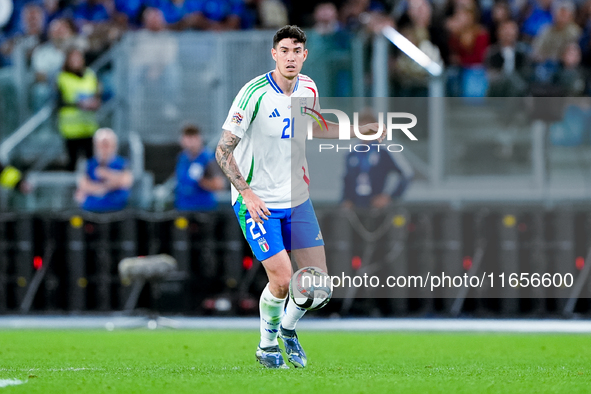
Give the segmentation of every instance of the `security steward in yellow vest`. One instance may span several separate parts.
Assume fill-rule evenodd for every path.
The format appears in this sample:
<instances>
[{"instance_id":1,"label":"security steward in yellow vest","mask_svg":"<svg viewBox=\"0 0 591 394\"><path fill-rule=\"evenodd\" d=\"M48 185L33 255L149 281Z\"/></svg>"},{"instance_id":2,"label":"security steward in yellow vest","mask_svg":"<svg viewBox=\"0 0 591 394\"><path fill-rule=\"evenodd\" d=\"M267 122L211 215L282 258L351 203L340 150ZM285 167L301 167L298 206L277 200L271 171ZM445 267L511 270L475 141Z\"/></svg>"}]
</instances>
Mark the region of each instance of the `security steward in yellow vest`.
<instances>
[{"instance_id":1,"label":"security steward in yellow vest","mask_svg":"<svg viewBox=\"0 0 591 394\"><path fill-rule=\"evenodd\" d=\"M79 152L88 158L92 157L93 153L92 137L99 126L96 119L96 111L100 106L100 88L98 80L94 72L85 66L83 53L76 49L72 49L66 56L66 60L63 71L58 75L57 82L59 97L58 125L61 135L65 138L69 159L68 170L74 171Z\"/></svg>"}]
</instances>

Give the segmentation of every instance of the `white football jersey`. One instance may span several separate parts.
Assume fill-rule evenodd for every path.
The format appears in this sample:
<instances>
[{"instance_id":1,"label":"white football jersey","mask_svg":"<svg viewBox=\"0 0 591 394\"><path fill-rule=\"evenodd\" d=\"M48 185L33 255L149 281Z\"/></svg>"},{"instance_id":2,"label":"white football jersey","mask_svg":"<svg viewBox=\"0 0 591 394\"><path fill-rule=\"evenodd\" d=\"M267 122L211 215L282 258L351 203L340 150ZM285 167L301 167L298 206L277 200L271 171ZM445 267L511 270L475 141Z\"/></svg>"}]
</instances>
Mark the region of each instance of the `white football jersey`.
<instances>
[{"instance_id":1,"label":"white football jersey","mask_svg":"<svg viewBox=\"0 0 591 394\"><path fill-rule=\"evenodd\" d=\"M314 82L307 76L300 74L294 88L294 92L289 97L284 94L271 76L272 71L253 79L242 88L236 97L222 128L241 138L234 151L234 156L241 173L255 194L270 208L290 208L300 205L309 198L308 186L309 182L309 174L305 154L307 125L310 118L302 108L308 107L320 112L317 88ZM239 194L232 184L232 205L239 198ZM297 106L292 112L292 105Z\"/></svg>"}]
</instances>

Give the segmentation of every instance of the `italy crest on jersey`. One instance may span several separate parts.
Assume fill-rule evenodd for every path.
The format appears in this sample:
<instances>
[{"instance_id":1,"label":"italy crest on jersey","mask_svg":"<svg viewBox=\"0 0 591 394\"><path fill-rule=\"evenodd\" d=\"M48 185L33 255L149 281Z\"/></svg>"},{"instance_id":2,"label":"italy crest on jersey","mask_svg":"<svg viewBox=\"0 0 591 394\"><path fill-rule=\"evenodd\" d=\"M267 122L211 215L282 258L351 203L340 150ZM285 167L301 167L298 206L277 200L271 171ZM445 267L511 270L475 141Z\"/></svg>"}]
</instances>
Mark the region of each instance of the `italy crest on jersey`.
<instances>
[{"instance_id":1,"label":"italy crest on jersey","mask_svg":"<svg viewBox=\"0 0 591 394\"><path fill-rule=\"evenodd\" d=\"M264 238L260 238L259 240L258 238L258 243L260 247L263 252L268 252L269 250L269 246L267 242Z\"/></svg>"},{"instance_id":2,"label":"italy crest on jersey","mask_svg":"<svg viewBox=\"0 0 591 394\"><path fill-rule=\"evenodd\" d=\"M300 112L300 116L305 116L307 112L308 108L308 98L300 98L299 100Z\"/></svg>"}]
</instances>

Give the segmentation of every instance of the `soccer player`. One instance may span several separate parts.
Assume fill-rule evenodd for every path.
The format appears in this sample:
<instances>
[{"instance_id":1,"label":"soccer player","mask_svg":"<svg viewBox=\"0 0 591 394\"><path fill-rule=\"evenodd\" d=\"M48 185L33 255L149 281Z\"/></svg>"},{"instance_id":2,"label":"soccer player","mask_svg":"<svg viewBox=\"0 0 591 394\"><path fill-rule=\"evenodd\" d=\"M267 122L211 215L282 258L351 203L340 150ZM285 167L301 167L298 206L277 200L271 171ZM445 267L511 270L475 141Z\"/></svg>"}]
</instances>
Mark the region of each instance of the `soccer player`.
<instances>
[{"instance_id":1,"label":"soccer player","mask_svg":"<svg viewBox=\"0 0 591 394\"><path fill-rule=\"evenodd\" d=\"M290 299L285 307L292 268L288 250L293 255L298 267L315 266L327 272L324 244L318 223L308 193L309 174L305 157L305 135L293 123L298 122L302 124L307 121L307 116L292 117L291 107L294 102L305 103L312 102L315 111L319 111L317 88L310 78L300 73L307 54L305 33L296 26L289 25L278 30L273 38L272 56L276 63L275 69L248 82L236 96L223 127L223 133L216 149L216 159L232 185L232 203L243 232L255 256L262 262L269 280L260 298L261 339L256 352L257 361L269 368L287 368L277 341L279 335L283 341L288 360L296 367L306 367L306 355L300 344L295 330L296 324L306 311L299 308ZM327 127L313 126L313 138L339 138L339 124L327 122ZM376 135L379 124L373 123L359 127L361 134Z\"/></svg>"}]
</instances>

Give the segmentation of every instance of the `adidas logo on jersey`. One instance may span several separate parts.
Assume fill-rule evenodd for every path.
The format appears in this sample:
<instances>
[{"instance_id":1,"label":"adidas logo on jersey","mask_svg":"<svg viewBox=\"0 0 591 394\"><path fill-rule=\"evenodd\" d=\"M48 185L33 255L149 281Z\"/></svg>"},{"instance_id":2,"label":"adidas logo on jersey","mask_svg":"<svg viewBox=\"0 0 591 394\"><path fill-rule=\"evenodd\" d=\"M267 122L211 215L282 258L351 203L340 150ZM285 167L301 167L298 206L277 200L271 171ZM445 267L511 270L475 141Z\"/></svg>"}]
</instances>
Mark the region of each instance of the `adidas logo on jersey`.
<instances>
[{"instance_id":1,"label":"adidas logo on jersey","mask_svg":"<svg viewBox=\"0 0 591 394\"><path fill-rule=\"evenodd\" d=\"M323 240L323 238L321 232L319 232L318 235L315 240Z\"/></svg>"},{"instance_id":2,"label":"adidas logo on jersey","mask_svg":"<svg viewBox=\"0 0 591 394\"><path fill-rule=\"evenodd\" d=\"M269 114L269 118L273 118L281 116L280 115L276 107L270 116Z\"/></svg>"}]
</instances>

